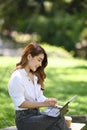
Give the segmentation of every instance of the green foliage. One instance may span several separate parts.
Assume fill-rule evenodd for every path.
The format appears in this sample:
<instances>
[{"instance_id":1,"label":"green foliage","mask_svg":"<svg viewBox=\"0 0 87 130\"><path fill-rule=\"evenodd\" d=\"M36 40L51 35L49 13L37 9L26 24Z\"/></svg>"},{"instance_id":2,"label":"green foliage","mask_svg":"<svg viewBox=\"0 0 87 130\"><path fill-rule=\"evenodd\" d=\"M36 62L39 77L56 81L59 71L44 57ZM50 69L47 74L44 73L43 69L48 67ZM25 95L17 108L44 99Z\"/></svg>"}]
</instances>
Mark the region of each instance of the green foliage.
<instances>
[{"instance_id":1,"label":"green foliage","mask_svg":"<svg viewBox=\"0 0 87 130\"><path fill-rule=\"evenodd\" d=\"M71 51L69 50L73 50L75 49L75 45L77 41L82 40L80 36L81 36L81 33L84 27L85 26L83 21L84 21L83 19L79 19L78 16L71 16L66 13L63 11L59 11L58 13L57 11L53 17L39 16L37 17L37 21L33 21L32 26L33 24L32 30L30 31L35 32L37 32L40 36L41 34L41 41L45 41L51 44L59 46L64 46L67 50Z\"/></svg>"},{"instance_id":2,"label":"green foliage","mask_svg":"<svg viewBox=\"0 0 87 130\"><path fill-rule=\"evenodd\" d=\"M53 44L59 46L63 46L68 50L70 51L75 49L75 45L76 43L77 42L86 38L87 38L87 35L85 29L87 25L87 18L86 16L87 4L86 0L53 0L44 0L46 1L40 0L24 0L18 0L16 1L8 0L6 1L0 1L0 17L2 21L0 21L0 27L2 34L4 29L8 29L10 31L15 31L13 30L20 32L27 33L31 34L36 33L42 38L39 40Z\"/></svg>"},{"instance_id":3,"label":"green foliage","mask_svg":"<svg viewBox=\"0 0 87 130\"><path fill-rule=\"evenodd\" d=\"M33 15L31 19L27 20L29 19L22 20L24 21L19 21L19 26L18 31L20 31L27 32L32 34L35 33L39 35L41 37L40 39L41 43L42 41L47 42L53 45L59 46L63 46L68 50L70 51L75 49L75 45L78 41L83 39L84 38L86 37L81 37L83 30L85 26L84 20L83 19L79 19L79 17L77 16L71 16L67 14L63 11L58 11L60 12L56 12L54 16L50 17L48 17L41 15Z\"/></svg>"}]
</instances>

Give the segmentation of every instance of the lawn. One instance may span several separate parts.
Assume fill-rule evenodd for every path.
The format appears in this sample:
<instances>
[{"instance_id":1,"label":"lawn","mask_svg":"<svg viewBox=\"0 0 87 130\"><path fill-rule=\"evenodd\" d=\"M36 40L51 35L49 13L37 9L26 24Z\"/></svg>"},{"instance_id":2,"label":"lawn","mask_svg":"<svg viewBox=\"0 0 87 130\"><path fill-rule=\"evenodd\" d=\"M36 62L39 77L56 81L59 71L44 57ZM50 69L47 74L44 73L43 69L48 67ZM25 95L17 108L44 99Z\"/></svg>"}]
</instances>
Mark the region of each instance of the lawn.
<instances>
[{"instance_id":1,"label":"lawn","mask_svg":"<svg viewBox=\"0 0 87 130\"><path fill-rule=\"evenodd\" d=\"M53 97L58 98L58 103L61 105L63 105L68 99L74 95L77 95L77 97L69 106L69 113L68 111L67 115L86 115L87 111L87 106L86 108L87 100L87 61L85 60L70 58L60 58L53 56L52 57L48 57L48 65L45 71L46 71L47 77L45 81L45 89L44 94L49 97ZM0 116L0 128L2 128L16 124L14 122L14 115L15 113L13 104L9 96L8 91L8 87L7 89L9 79L16 62L19 61L20 58L16 57L0 57L0 111L1 109Z\"/></svg>"}]
</instances>

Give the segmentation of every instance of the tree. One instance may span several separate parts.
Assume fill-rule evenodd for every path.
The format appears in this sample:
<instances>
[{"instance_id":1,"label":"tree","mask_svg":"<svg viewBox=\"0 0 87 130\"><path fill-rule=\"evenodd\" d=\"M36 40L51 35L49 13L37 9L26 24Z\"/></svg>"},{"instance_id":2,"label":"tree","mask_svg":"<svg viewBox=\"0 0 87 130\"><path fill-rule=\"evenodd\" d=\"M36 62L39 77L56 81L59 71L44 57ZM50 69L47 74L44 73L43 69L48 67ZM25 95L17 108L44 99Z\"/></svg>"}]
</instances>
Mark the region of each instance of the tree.
<instances>
[{"instance_id":1,"label":"tree","mask_svg":"<svg viewBox=\"0 0 87 130\"><path fill-rule=\"evenodd\" d=\"M19 0L15 1L11 0L1 0L0 3L0 18L4 21L2 25L1 32L5 29L12 31L14 30L25 33L33 33L33 32L37 33L41 36L41 40L44 41L48 42L51 44L59 45L61 46L65 46L66 49L70 50L74 49L75 45L76 42L80 40L81 40L81 34L83 30L86 26L86 16L87 4L86 0L69 0L67 3L67 0Z\"/></svg>"}]
</instances>

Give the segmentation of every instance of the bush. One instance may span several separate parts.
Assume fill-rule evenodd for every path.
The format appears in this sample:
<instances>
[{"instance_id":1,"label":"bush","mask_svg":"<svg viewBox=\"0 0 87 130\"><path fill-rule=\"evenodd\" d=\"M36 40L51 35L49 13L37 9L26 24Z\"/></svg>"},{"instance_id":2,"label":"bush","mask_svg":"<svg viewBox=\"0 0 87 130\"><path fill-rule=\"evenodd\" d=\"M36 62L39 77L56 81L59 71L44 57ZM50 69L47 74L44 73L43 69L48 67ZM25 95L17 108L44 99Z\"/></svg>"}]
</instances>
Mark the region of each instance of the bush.
<instances>
[{"instance_id":1,"label":"bush","mask_svg":"<svg viewBox=\"0 0 87 130\"><path fill-rule=\"evenodd\" d=\"M58 11L60 12L54 13L56 14L51 17L49 15L49 17L45 15L46 16L42 15L36 15L36 18L34 14L32 17L29 21L25 19L23 22L23 25L21 29L21 25L19 31L23 31L26 32L26 31L30 34L34 33L34 32L38 34L39 36L40 34L41 40L40 38L41 43L42 41L47 42L53 45L60 46L64 46L68 51L75 50L75 45L78 40L79 42L80 36L80 35L84 27L84 24L83 19L79 18L77 15L73 16L74 15L69 15L63 11Z\"/></svg>"}]
</instances>

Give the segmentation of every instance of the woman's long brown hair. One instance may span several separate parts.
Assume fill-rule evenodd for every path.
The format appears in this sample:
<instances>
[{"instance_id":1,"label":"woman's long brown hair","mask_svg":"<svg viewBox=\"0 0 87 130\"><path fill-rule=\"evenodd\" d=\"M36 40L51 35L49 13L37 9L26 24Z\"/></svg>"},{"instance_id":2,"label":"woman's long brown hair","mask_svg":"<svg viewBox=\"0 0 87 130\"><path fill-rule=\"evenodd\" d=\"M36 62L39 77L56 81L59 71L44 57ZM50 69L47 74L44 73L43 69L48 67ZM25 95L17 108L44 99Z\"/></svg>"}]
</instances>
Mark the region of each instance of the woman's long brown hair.
<instances>
[{"instance_id":1,"label":"woman's long brown hair","mask_svg":"<svg viewBox=\"0 0 87 130\"><path fill-rule=\"evenodd\" d=\"M42 66L40 67L34 72L31 71L32 73L38 76L38 82L41 86L41 89L44 90L44 79L46 78L46 74L45 74L44 70L47 65L47 55L44 49L38 44L34 42L29 43L24 49L21 57L21 58L20 62L16 64L16 69L23 68L27 65L28 61L27 57L30 53L32 56L32 57L37 56L40 54L44 54L44 58L42 62Z\"/></svg>"}]
</instances>

